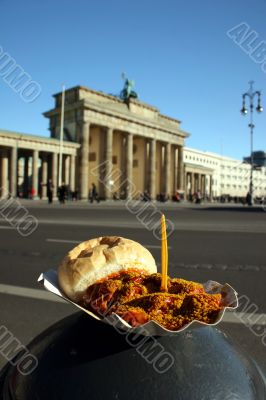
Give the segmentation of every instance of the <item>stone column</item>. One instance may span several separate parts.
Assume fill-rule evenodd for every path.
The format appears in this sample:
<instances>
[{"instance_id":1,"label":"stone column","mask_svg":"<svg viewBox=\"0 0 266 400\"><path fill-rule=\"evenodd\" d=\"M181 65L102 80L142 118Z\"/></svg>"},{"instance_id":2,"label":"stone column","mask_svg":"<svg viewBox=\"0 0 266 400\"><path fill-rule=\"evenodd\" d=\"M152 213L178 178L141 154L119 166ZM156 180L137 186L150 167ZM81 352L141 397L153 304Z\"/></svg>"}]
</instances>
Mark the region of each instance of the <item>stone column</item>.
<instances>
[{"instance_id":1,"label":"stone column","mask_svg":"<svg viewBox=\"0 0 266 400\"><path fill-rule=\"evenodd\" d=\"M206 195L206 175L202 175L202 189L203 195Z\"/></svg>"},{"instance_id":2,"label":"stone column","mask_svg":"<svg viewBox=\"0 0 266 400\"><path fill-rule=\"evenodd\" d=\"M184 196L186 197L188 196L191 185L191 181L190 174L189 172L185 172L185 177L184 192Z\"/></svg>"},{"instance_id":3,"label":"stone column","mask_svg":"<svg viewBox=\"0 0 266 400\"><path fill-rule=\"evenodd\" d=\"M76 162L75 157L76 159L75 155L71 155L70 158L70 189L71 191L75 191L75 170Z\"/></svg>"},{"instance_id":4,"label":"stone column","mask_svg":"<svg viewBox=\"0 0 266 400\"><path fill-rule=\"evenodd\" d=\"M52 176L53 192L53 196L57 197L58 181L58 153L52 153Z\"/></svg>"},{"instance_id":5,"label":"stone column","mask_svg":"<svg viewBox=\"0 0 266 400\"><path fill-rule=\"evenodd\" d=\"M191 186L191 177L189 172L186 172L186 179L185 190L184 188L185 192L185 196L188 196Z\"/></svg>"},{"instance_id":6,"label":"stone column","mask_svg":"<svg viewBox=\"0 0 266 400\"><path fill-rule=\"evenodd\" d=\"M201 191L201 174L198 173L197 178L197 191Z\"/></svg>"},{"instance_id":7,"label":"stone column","mask_svg":"<svg viewBox=\"0 0 266 400\"><path fill-rule=\"evenodd\" d=\"M7 150L3 149L1 152L1 197L3 198L8 197L9 192L8 189L8 155Z\"/></svg>"},{"instance_id":8,"label":"stone column","mask_svg":"<svg viewBox=\"0 0 266 400\"><path fill-rule=\"evenodd\" d=\"M41 195L41 199L47 199L47 185L46 187L48 180L48 165L47 156L46 154L42 156L42 163L41 167L42 175L42 180Z\"/></svg>"},{"instance_id":9,"label":"stone column","mask_svg":"<svg viewBox=\"0 0 266 400\"><path fill-rule=\"evenodd\" d=\"M205 184L206 188L206 193L207 197L211 198L210 197L210 175L208 175L210 174L206 175L206 180Z\"/></svg>"},{"instance_id":10,"label":"stone column","mask_svg":"<svg viewBox=\"0 0 266 400\"><path fill-rule=\"evenodd\" d=\"M200 174L196 173L194 175L194 185L195 191L196 193L199 189L199 175Z\"/></svg>"},{"instance_id":11,"label":"stone column","mask_svg":"<svg viewBox=\"0 0 266 400\"><path fill-rule=\"evenodd\" d=\"M81 147L80 152L81 150L80 165L80 175L79 173L80 179L79 186L80 196L81 200L88 200L89 182L89 170L88 172L89 164L89 160L88 162L89 154L89 132L90 126L89 122L85 121L84 121L82 126L81 137Z\"/></svg>"},{"instance_id":12,"label":"stone column","mask_svg":"<svg viewBox=\"0 0 266 400\"><path fill-rule=\"evenodd\" d=\"M176 147L174 147L173 154L173 161L172 159L173 165L173 189L172 187L174 194L175 194L178 187L177 182L177 151Z\"/></svg>"},{"instance_id":13,"label":"stone column","mask_svg":"<svg viewBox=\"0 0 266 400\"><path fill-rule=\"evenodd\" d=\"M17 197L17 174L18 170L17 163L18 162L17 157L17 147L12 147L11 150L10 177L10 192L13 197Z\"/></svg>"},{"instance_id":14,"label":"stone column","mask_svg":"<svg viewBox=\"0 0 266 400\"><path fill-rule=\"evenodd\" d=\"M126 192L127 190L126 197L127 199L131 199L132 198L133 178L133 134L129 133L128 133L127 138L126 155L127 153L126 166L126 173L127 185Z\"/></svg>"},{"instance_id":15,"label":"stone column","mask_svg":"<svg viewBox=\"0 0 266 400\"><path fill-rule=\"evenodd\" d=\"M192 171L191 173L191 192L192 196L194 194L196 190L195 189L195 175Z\"/></svg>"},{"instance_id":16,"label":"stone column","mask_svg":"<svg viewBox=\"0 0 266 400\"><path fill-rule=\"evenodd\" d=\"M171 191L170 182L171 164L171 144L169 143L167 143L165 149L165 192L167 197L169 195L170 200L171 198Z\"/></svg>"},{"instance_id":17,"label":"stone column","mask_svg":"<svg viewBox=\"0 0 266 400\"><path fill-rule=\"evenodd\" d=\"M183 156L183 146L178 146L178 189L183 190L183 182L184 176L183 178L184 173Z\"/></svg>"},{"instance_id":18,"label":"stone column","mask_svg":"<svg viewBox=\"0 0 266 400\"><path fill-rule=\"evenodd\" d=\"M26 155L24 158L24 171L23 188L23 195L26 197L28 197L29 191L29 159Z\"/></svg>"},{"instance_id":19,"label":"stone column","mask_svg":"<svg viewBox=\"0 0 266 400\"><path fill-rule=\"evenodd\" d=\"M145 150L144 167L145 169L144 174L144 191L149 190L149 142L144 137L144 146Z\"/></svg>"},{"instance_id":20,"label":"stone column","mask_svg":"<svg viewBox=\"0 0 266 400\"><path fill-rule=\"evenodd\" d=\"M38 197L38 167L39 151L37 150L33 150L32 167L32 191L31 191L33 199L37 199Z\"/></svg>"},{"instance_id":21,"label":"stone column","mask_svg":"<svg viewBox=\"0 0 266 400\"><path fill-rule=\"evenodd\" d=\"M212 175L209 175L209 193L210 199L212 202L213 195L212 191L213 177Z\"/></svg>"},{"instance_id":22,"label":"stone column","mask_svg":"<svg viewBox=\"0 0 266 400\"><path fill-rule=\"evenodd\" d=\"M203 191L203 185L202 187L203 182L202 178L202 174L199 174L199 189L202 195Z\"/></svg>"},{"instance_id":23,"label":"stone column","mask_svg":"<svg viewBox=\"0 0 266 400\"><path fill-rule=\"evenodd\" d=\"M70 157L69 155L65 155L64 162L64 181L65 185L69 185L70 181Z\"/></svg>"},{"instance_id":24,"label":"stone column","mask_svg":"<svg viewBox=\"0 0 266 400\"><path fill-rule=\"evenodd\" d=\"M105 159L106 163L105 174L104 182L105 180L104 189L105 195L105 199L109 199L112 198L111 188L110 183L111 178L112 180L112 174L113 164L112 160L113 154L112 148L113 144L113 129L111 128L107 128L106 134L105 151Z\"/></svg>"},{"instance_id":25,"label":"stone column","mask_svg":"<svg viewBox=\"0 0 266 400\"><path fill-rule=\"evenodd\" d=\"M152 139L150 143L150 166L149 170L150 176L150 193L151 199L156 199L156 140L154 139Z\"/></svg>"}]
</instances>

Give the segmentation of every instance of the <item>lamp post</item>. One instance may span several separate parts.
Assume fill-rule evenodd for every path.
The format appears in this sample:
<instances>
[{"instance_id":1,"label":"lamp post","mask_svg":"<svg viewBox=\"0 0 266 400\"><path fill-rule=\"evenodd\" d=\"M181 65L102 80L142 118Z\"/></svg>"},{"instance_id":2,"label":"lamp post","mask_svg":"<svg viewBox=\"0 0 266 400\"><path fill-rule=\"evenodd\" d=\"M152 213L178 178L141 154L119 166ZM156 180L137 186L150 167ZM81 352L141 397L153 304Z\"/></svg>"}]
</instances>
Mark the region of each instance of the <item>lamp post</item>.
<instances>
[{"instance_id":1,"label":"lamp post","mask_svg":"<svg viewBox=\"0 0 266 400\"><path fill-rule=\"evenodd\" d=\"M242 95L242 109L239 111L245 116L248 112L248 111L246 107L246 98L249 98L250 110L250 122L248 126L250 129L250 143L251 149L250 162L251 166L250 175L250 181L249 188L250 198L249 205L253 205L253 166L254 162L253 157L253 131L255 127L254 122L253 124L254 98L257 96L258 103L257 104L256 111L260 113L261 112L263 111L263 107L261 105L261 92L259 91L254 91L253 87L254 81L250 81L249 83L250 87L248 92L247 92Z\"/></svg>"},{"instance_id":2,"label":"lamp post","mask_svg":"<svg viewBox=\"0 0 266 400\"><path fill-rule=\"evenodd\" d=\"M62 89L61 106L61 110L60 129L60 134L59 153L59 163L58 182L58 186L61 187L62 183L62 168L63 154L63 150L64 130L64 117L65 97L65 87L66 86L62 85Z\"/></svg>"}]
</instances>

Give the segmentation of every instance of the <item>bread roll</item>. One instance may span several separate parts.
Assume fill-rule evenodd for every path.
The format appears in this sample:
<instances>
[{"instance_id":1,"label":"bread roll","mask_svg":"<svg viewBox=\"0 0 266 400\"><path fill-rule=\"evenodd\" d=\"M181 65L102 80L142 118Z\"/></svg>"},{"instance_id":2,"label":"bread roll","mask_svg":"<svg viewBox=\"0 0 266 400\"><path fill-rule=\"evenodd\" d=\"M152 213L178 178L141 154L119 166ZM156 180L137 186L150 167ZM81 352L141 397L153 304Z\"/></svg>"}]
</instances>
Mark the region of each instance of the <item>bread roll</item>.
<instances>
[{"instance_id":1,"label":"bread roll","mask_svg":"<svg viewBox=\"0 0 266 400\"><path fill-rule=\"evenodd\" d=\"M65 293L67 297L76 302L82 297L88 287L97 281L113 273L134 268L151 274L157 272L157 268L153 257L149 251L140 244L132 240L116 236L107 236L91 239L81 243L68 253L59 266L58 271L58 279L61 290Z\"/></svg>"}]
</instances>

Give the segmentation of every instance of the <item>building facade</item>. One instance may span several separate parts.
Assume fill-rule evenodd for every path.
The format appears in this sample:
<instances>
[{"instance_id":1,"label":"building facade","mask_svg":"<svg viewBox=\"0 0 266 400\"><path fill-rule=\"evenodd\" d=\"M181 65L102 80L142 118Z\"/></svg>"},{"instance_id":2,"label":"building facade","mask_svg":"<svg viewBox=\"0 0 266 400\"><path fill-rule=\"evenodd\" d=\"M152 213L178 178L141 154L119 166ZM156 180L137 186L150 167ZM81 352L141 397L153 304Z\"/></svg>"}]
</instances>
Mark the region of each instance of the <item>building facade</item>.
<instances>
[{"instance_id":1,"label":"building facade","mask_svg":"<svg viewBox=\"0 0 266 400\"><path fill-rule=\"evenodd\" d=\"M235 159L217 154L202 151L185 147L184 150L184 166L185 176L184 178L186 194L193 193L199 190L208 197L213 198L222 196L241 197L245 197L249 189L251 167L248 163ZM264 166L259 169L253 169L253 184L254 196L261 197L266 197L266 169Z\"/></svg>"},{"instance_id":2,"label":"building facade","mask_svg":"<svg viewBox=\"0 0 266 400\"><path fill-rule=\"evenodd\" d=\"M264 166L265 168L266 166L266 153L263 151L255 151L252 153L253 163L254 165L260 167ZM244 162L251 163L251 158L250 156L248 157L244 157Z\"/></svg>"}]
</instances>

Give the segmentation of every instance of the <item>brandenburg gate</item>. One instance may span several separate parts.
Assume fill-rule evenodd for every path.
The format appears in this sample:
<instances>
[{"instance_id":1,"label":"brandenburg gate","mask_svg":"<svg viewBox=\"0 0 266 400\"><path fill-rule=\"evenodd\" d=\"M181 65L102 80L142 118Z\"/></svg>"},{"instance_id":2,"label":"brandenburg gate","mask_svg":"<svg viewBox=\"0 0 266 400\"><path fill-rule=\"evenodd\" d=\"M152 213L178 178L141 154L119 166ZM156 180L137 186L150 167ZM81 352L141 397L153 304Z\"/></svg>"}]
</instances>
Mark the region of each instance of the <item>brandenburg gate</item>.
<instances>
[{"instance_id":1,"label":"brandenburg gate","mask_svg":"<svg viewBox=\"0 0 266 400\"><path fill-rule=\"evenodd\" d=\"M161 114L158 109L133 98L126 100L81 86L76 86L65 91L63 158L62 180L72 191L77 190L79 198L87 200L91 184L95 183L101 198L108 199L115 197L131 199L146 191L153 200L160 194L172 197L176 191L184 189L183 149L185 139L190 135L180 128L180 121ZM52 178L55 194L58 186L58 161L60 146L59 142L62 93L54 94L55 103L54 108L44 113L49 120L50 138L5 131L0 131L0 155L1 195L5 196L8 192L13 196L30 191L33 198L45 198L45 182Z\"/></svg>"},{"instance_id":2,"label":"brandenburg gate","mask_svg":"<svg viewBox=\"0 0 266 400\"><path fill-rule=\"evenodd\" d=\"M161 114L158 109L135 99L131 99L127 102L110 95L79 86L66 91L65 98L65 139L80 143L80 148L78 152L78 175L77 183L81 199L87 199L91 182L98 184L98 190L101 197L109 199L116 193L120 198L132 198L132 185L123 186L123 182L132 182L139 192L149 191L152 200L161 193L171 196L179 189L183 189L184 172L183 167L183 151L184 141L188 134L180 129L180 121ZM60 116L62 93L55 94L55 108L43 114L50 120L50 130L52 138L59 138L60 126ZM108 177L109 183L103 178L101 169L96 167L106 162L105 172Z\"/></svg>"}]
</instances>

